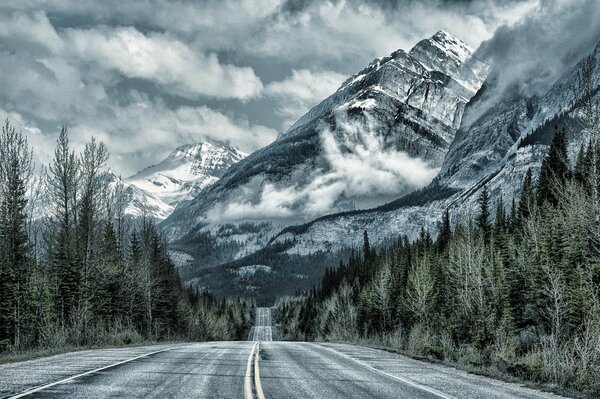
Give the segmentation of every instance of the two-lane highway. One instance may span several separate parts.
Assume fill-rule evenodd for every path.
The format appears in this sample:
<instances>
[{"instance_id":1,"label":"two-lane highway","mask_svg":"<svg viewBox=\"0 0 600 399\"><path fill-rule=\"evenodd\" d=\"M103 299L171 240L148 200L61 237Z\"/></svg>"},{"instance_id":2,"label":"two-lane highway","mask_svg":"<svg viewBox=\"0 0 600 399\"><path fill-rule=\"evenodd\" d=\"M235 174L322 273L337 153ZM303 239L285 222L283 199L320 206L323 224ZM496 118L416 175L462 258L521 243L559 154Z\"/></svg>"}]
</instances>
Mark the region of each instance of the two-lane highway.
<instances>
[{"instance_id":1,"label":"two-lane highway","mask_svg":"<svg viewBox=\"0 0 600 399\"><path fill-rule=\"evenodd\" d=\"M253 341L273 341L273 331L271 313L271 308L257 308L256 313L256 320L255 324L250 331L248 340Z\"/></svg>"},{"instance_id":2,"label":"two-lane highway","mask_svg":"<svg viewBox=\"0 0 600 399\"><path fill-rule=\"evenodd\" d=\"M421 362L384 351L352 345L265 341L197 343L86 351L0 366L0 398L229 398L262 399L313 398L342 399L351 398L444 399L554 399L558 396L444 367ZM270 328L270 310L258 309L256 326ZM251 338L257 337L256 328ZM260 332L258 336L271 337Z\"/></svg>"}]
</instances>

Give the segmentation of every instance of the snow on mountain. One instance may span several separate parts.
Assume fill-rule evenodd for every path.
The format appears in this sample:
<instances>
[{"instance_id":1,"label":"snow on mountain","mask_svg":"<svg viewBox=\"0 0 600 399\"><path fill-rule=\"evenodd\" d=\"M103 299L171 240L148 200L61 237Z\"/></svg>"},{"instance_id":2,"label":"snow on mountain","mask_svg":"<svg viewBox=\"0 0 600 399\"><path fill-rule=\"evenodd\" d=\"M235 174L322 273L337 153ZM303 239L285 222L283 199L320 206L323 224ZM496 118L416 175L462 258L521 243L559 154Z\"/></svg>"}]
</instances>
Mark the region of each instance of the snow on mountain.
<instances>
[{"instance_id":1,"label":"snow on mountain","mask_svg":"<svg viewBox=\"0 0 600 399\"><path fill-rule=\"evenodd\" d=\"M120 201L123 208L123 215L128 218L136 219L145 216L151 219L158 220L163 220L173 211L174 207L164 202L152 194L126 182L120 177L110 170L106 170L101 176L106 184L107 190L106 195L110 196L117 195L115 202ZM53 210L50 197L48 193L44 191L39 196L35 198L34 209L33 213L36 220L43 220L52 217Z\"/></svg>"},{"instance_id":2,"label":"snow on mountain","mask_svg":"<svg viewBox=\"0 0 600 399\"><path fill-rule=\"evenodd\" d=\"M192 231L213 231L215 224L248 221L273 221L280 226L320 216L331 212L378 205L428 184L436 174L460 124L466 104L482 84L487 70L486 66L472 57L473 50L464 43L441 30L429 39L422 40L408 52L398 50L389 56L375 60L363 70L346 81L336 92L311 109L273 143L249 156L233 166L216 182L191 201L181 204L162 225L172 239L180 238Z\"/></svg>"},{"instance_id":3,"label":"snow on mountain","mask_svg":"<svg viewBox=\"0 0 600 399\"><path fill-rule=\"evenodd\" d=\"M107 181L110 192L119 196L119 200L123 206L123 212L125 217L136 219L145 216L151 219L158 220L163 220L173 211L174 207L164 202L152 194L126 182L120 177L109 170L102 176Z\"/></svg>"},{"instance_id":4,"label":"snow on mountain","mask_svg":"<svg viewBox=\"0 0 600 399\"><path fill-rule=\"evenodd\" d=\"M325 216L303 225L286 228L272 240L271 244L292 243L286 253L305 255L319 250L334 251L346 246L360 247L362 232L367 229L372 243L382 243L404 233L414 239L423 226L435 234L445 210L449 209L455 219L477 211L477 200L484 185L488 185L492 198L502 197L507 205L514 198L518 198L523 178L528 168L537 173L556 127L566 128L570 154L573 158L581 145L587 139L589 132L582 128L581 113L576 96L580 63L571 70L562 75L544 94L527 95L508 92L481 115L478 107L485 100L486 84L471 101L467 108L465 120L469 119L469 110L478 116L461 127L444 160L439 174L428 187L373 210ZM593 74L594 98L595 104L600 104L600 42L591 55L594 67Z\"/></svg>"},{"instance_id":5,"label":"snow on mountain","mask_svg":"<svg viewBox=\"0 0 600 399\"><path fill-rule=\"evenodd\" d=\"M126 180L128 184L132 185L151 194L173 208L182 201L192 199L203 189L218 180L225 172L231 166L248 155L231 146L205 142L196 144L189 144L178 147L160 163L146 168Z\"/></svg>"},{"instance_id":6,"label":"snow on mountain","mask_svg":"<svg viewBox=\"0 0 600 399\"><path fill-rule=\"evenodd\" d=\"M102 177L107 182L109 190L113 193L120 187L120 199L124 208L124 216L132 218L139 218L143 216L159 221L166 219L180 202L191 199L202 190L219 179L227 169L247 155L233 147L223 144L200 143L184 145L176 148L171 154L158 164L148 167L127 179L123 179L110 170L106 171ZM37 201L35 214L40 218L50 217L51 213L50 200L43 193Z\"/></svg>"}]
</instances>

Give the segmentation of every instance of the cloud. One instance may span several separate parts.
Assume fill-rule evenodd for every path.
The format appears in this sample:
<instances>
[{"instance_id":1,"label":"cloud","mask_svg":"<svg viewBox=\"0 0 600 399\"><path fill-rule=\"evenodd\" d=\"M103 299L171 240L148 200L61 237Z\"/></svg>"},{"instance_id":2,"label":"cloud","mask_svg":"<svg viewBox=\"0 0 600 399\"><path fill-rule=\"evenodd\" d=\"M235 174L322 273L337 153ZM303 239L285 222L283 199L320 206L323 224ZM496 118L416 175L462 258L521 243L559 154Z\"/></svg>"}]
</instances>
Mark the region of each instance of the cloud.
<instances>
[{"instance_id":1,"label":"cloud","mask_svg":"<svg viewBox=\"0 0 600 399\"><path fill-rule=\"evenodd\" d=\"M148 30L170 33L202 53L225 52L239 61L268 57L279 63L295 63L297 68L321 69L325 66L346 73L352 73L376 57L384 56L399 48L409 49L418 41L433 34L440 29L445 29L476 48L482 41L490 38L497 27L517 20L540 0L483 0L479 1L415 0L372 1L346 0L299 1L295 0L209 0L198 2L190 1L148 0L141 2L125 2L118 0L49 0L44 2L44 9L56 16L80 19L93 24L142 26ZM1 6L8 11L17 10L33 12L41 8L36 1L23 1Z\"/></svg>"},{"instance_id":2,"label":"cloud","mask_svg":"<svg viewBox=\"0 0 600 399\"><path fill-rule=\"evenodd\" d=\"M256 150L274 137L274 128L287 127L304 112L334 91L345 76L355 73L373 59L400 48L408 49L419 40L443 27L475 46L489 37L500 23L516 19L532 1L497 1L452 3L441 0L372 1L344 0L303 1L287 0L220 0L192 1L146 0L142 2L79 0L24 1L0 3L0 108L9 114L20 115L27 124L39 130L39 137L52 144L60 125L68 125L77 143L87 140L93 134L104 139L112 150L111 168L127 173L160 160L160 156L179 144L200 140L204 137L224 138L246 151ZM51 147L40 142L39 152L51 151Z\"/></svg>"},{"instance_id":3,"label":"cloud","mask_svg":"<svg viewBox=\"0 0 600 399\"><path fill-rule=\"evenodd\" d=\"M325 157L332 169L330 175L335 179L342 180L347 183L343 193L348 197L388 194L397 194L408 189L419 188L429 183L437 173L438 169L430 166L424 161L419 158L414 158L403 152L385 146L382 137L376 134L376 123L367 117L366 124L360 124L338 120L340 132L335 133L327 129L323 130L321 137Z\"/></svg>"},{"instance_id":4,"label":"cloud","mask_svg":"<svg viewBox=\"0 0 600 399\"><path fill-rule=\"evenodd\" d=\"M597 0L542 0L537 8L533 9L521 20L517 23L500 27L491 39L483 43L476 53L477 57L486 61L493 67L487 82L494 84L486 94L486 100L481 103L467 115L466 123L470 123L492 106L500 99L512 94L529 96L543 94L564 73L569 70L587 54L591 51L600 39L600 9Z\"/></svg>"},{"instance_id":5,"label":"cloud","mask_svg":"<svg viewBox=\"0 0 600 399\"><path fill-rule=\"evenodd\" d=\"M260 125L253 125L243 118L234 118L205 106L183 106L171 109L162 101L152 100L139 93L131 93L131 103L125 106L112 106L105 110L106 114L90 116L74 123L70 128L76 145L81 145L93 136L103 140L108 144L113 162L121 166L119 173L131 174L165 156L180 144L193 143L209 139L228 143L248 152L253 151L257 146L261 147L273 141L277 134L276 130Z\"/></svg>"},{"instance_id":6,"label":"cloud","mask_svg":"<svg viewBox=\"0 0 600 399\"><path fill-rule=\"evenodd\" d=\"M62 41L58 34L48 19L45 13L40 11L36 11L30 14L18 12L11 14L4 14L0 15L0 38L7 39L11 39L13 47L27 45L35 45L58 53L63 46Z\"/></svg>"},{"instance_id":7,"label":"cloud","mask_svg":"<svg viewBox=\"0 0 600 399\"><path fill-rule=\"evenodd\" d=\"M75 57L84 62L95 62L107 69L115 69L127 77L147 79L162 85L166 90L186 97L195 98L202 95L220 98L233 98L246 99L257 95L262 89L262 82L254 73L253 68L221 64L214 53L208 54L198 53L182 42L163 34L153 33L146 35L131 27L122 27L114 28L102 27L91 29L66 29L64 36L67 57Z\"/></svg>"},{"instance_id":8,"label":"cloud","mask_svg":"<svg viewBox=\"0 0 600 399\"><path fill-rule=\"evenodd\" d=\"M497 26L517 19L538 1L486 1L478 6L468 2L455 3L439 0L379 2L341 0L336 1L315 1L309 2L288 12L280 12L273 15L271 23L267 24L247 41L242 42L243 49L258 52L266 56L276 55L295 62L300 62L317 67L333 67L348 74L354 72L376 57L382 57L400 48L408 50L421 39L431 36L440 29L444 29L476 48L482 41L490 38Z\"/></svg>"},{"instance_id":9,"label":"cloud","mask_svg":"<svg viewBox=\"0 0 600 399\"><path fill-rule=\"evenodd\" d=\"M345 75L332 71L319 71L315 72L305 69L298 70L294 69L291 75L281 81L273 82L267 85L263 94L267 96L275 98L277 102L277 112L284 117L284 129L290 126L313 106L317 104L336 91L347 78Z\"/></svg>"},{"instance_id":10,"label":"cloud","mask_svg":"<svg viewBox=\"0 0 600 399\"><path fill-rule=\"evenodd\" d=\"M90 69L96 73L98 68L94 69L95 63L103 71L116 71L124 77L146 79L160 85L168 92L190 98L196 98L200 96L245 99L258 95L263 87L261 80L250 67L240 67L229 64L222 64L215 53L205 53L196 50L189 45L167 34L153 32L145 34L133 27L118 27L100 26L86 29L76 28L68 28L58 32L51 23L45 13L37 11L30 15L18 12L0 17L0 36L7 47L20 54L27 54L30 63L43 62L48 59L61 59L65 63L79 70Z\"/></svg>"},{"instance_id":11,"label":"cloud","mask_svg":"<svg viewBox=\"0 0 600 399\"><path fill-rule=\"evenodd\" d=\"M250 153L276 138L275 129L249 122L246 117L214 109L201 103L169 104L162 97L168 93L176 93L192 98L200 94L219 98L226 97L241 99L258 94L263 86L252 70L219 63L216 56L197 53L182 42L172 39L166 34L150 33L144 34L134 28L100 26L92 29L55 29L44 12L16 13L0 15L0 68L4 71L0 76L0 113L14 122L30 128L31 141L38 158L37 164L47 164L51 157L56 135L62 124L69 128L74 146L81 146L93 136L105 141L112 153L111 166L120 173L127 174L156 162L178 145L210 138L226 141ZM121 85L129 78L143 79L159 86L160 90L147 92Z\"/></svg>"},{"instance_id":12,"label":"cloud","mask_svg":"<svg viewBox=\"0 0 600 399\"><path fill-rule=\"evenodd\" d=\"M438 170L419 158L414 158L403 152L385 146L383 138L376 133L374 122L367 117L366 123L356 123L338 118L336 132L324 127L320 135L323 158L328 166L325 170L295 171L290 178L280 182L264 181L259 175L242 187L229 202L218 205L209 212L212 221L229 221L279 219L309 219L338 210L341 203L359 199L379 200L398 196L426 185L434 178Z\"/></svg>"}]
</instances>

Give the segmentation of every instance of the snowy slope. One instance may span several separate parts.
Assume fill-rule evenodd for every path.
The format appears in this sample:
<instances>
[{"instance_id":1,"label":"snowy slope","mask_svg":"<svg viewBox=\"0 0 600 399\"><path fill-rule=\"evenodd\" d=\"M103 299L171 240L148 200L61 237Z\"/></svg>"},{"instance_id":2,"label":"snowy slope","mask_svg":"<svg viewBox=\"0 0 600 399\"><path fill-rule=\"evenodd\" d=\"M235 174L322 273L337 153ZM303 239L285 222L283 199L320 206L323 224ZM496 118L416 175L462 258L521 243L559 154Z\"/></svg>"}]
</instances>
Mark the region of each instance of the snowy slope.
<instances>
[{"instance_id":1,"label":"snowy slope","mask_svg":"<svg viewBox=\"0 0 600 399\"><path fill-rule=\"evenodd\" d=\"M546 93L531 96L508 94L469 124L461 127L444 160L439 174L431 184L422 191L373 210L328 216L303 225L285 229L271 243L294 242L286 252L296 254L308 254L320 250L337 250L345 246L359 247L362 239L362 231L368 230L372 242L380 243L403 234L415 239L423 225L435 234L445 210L449 208L454 218L476 211L477 201L483 185L487 184L493 198L503 197L505 204L509 204L513 197L518 198L523 177L528 167L537 173L554 131L554 125L568 126L568 139L570 155L574 156L583 141L587 139L589 132L581 129L582 124L578 122L581 112L575 100L578 73L581 64L564 74ZM594 101L600 105L600 42L592 53L594 60ZM482 90L467 108L465 119L469 117L469 109L474 109L485 96Z\"/></svg>"},{"instance_id":2,"label":"snowy slope","mask_svg":"<svg viewBox=\"0 0 600 399\"><path fill-rule=\"evenodd\" d=\"M125 216L132 218L139 218L143 216L159 221L166 219L180 202L191 199L202 190L219 179L227 169L247 155L233 147L224 144L202 143L179 146L171 154L158 164L146 168L127 179L123 179L110 170L104 173L103 177L108 184L108 188L113 192L120 186L120 194ZM42 219L51 216L51 207L47 195L42 194L36 203L36 217Z\"/></svg>"},{"instance_id":3,"label":"snowy slope","mask_svg":"<svg viewBox=\"0 0 600 399\"><path fill-rule=\"evenodd\" d=\"M199 229L212 230L220 223L266 220L285 225L333 212L381 204L425 185L435 176L460 124L466 104L480 86L485 77L486 66L471 57L473 49L445 32L441 32L420 42L408 52L399 50L387 57L375 60L363 70L349 79L332 95L313 108L270 145L252 154L232 167L215 183L194 199L179 206L162 226L173 240Z\"/></svg>"},{"instance_id":4,"label":"snowy slope","mask_svg":"<svg viewBox=\"0 0 600 399\"><path fill-rule=\"evenodd\" d=\"M120 177L110 170L103 173L101 177L107 185L107 190L106 195L111 197L117 195L118 197L113 202L120 202L123 208L123 215L127 218L137 219L144 216L158 221L166 218L173 211L174 207L164 202L152 194L126 182ZM52 217L53 211L51 200L47 192L43 192L35 199L34 208L34 216L36 220L42 221Z\"/></svg>"},{"instance_id":5,"label":"snowy slope","mask_svg":"<svg viewBox=\"0 0 600 399\"><path fill-rule=\"evenodd\" d=\"M135 219L145 217L156 220L162 220L172 213L174 207L166 203L162 200L151 193L139 188L134 185L128 183L110 171L105 173L104 177L108 182L108 187L114 194L121 187L120 192L120 200L124 207L124 215L129 218Z\"/></svg>"},{"instance_id":6,"label":"snowy slope","mask_svg":"<svg viewBox=\"0 0 600 399\"><path fill-rule=\"evenodd\" d=\"M192 199L203 189L218 180L230 167L248 155L233 147L205 142L196 144L183 145L175 149L171 154L158 164L146 168L126 180L128 184L132 185L151 194L173 208L184 200Z\"/></svg>"}]
</instances>

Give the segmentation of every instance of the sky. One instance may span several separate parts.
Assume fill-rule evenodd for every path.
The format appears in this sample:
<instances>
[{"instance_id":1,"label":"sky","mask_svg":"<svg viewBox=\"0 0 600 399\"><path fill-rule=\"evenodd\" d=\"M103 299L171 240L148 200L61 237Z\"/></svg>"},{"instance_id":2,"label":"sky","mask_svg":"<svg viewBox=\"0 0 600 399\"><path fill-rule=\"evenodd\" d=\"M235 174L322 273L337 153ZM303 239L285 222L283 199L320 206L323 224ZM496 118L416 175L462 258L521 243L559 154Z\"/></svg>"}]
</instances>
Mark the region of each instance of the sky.
<instances>
[{"instance_id":1,"label":"sky","mask_svg":"<svg viewBox=\"0 0 600 399\"><path fill-rule=\"evenodd\" d=\"M273 0L215 0L193 1L149 0L138 1L96 0L15 0L2 2L0 14L0 116L8 118L26 133L35 153L38 166L49 163L59 128L66 125L75 148L80 148L92 137L105 141L111 153L109 166L124 177L159 161L179 145L209 140L226 142L246 152L252 152L270 143L299 117L338 88L343 81L363 68L375 58L385 56L400 48L408 50L417 42L443 28L476 49L484 42L481 52L489 59L500 53L495 48L510 48L507 39L523 18L539 12L550 0L414 1L384 1L333 0L327 1Z\"/></svg>"}]
</instances>

